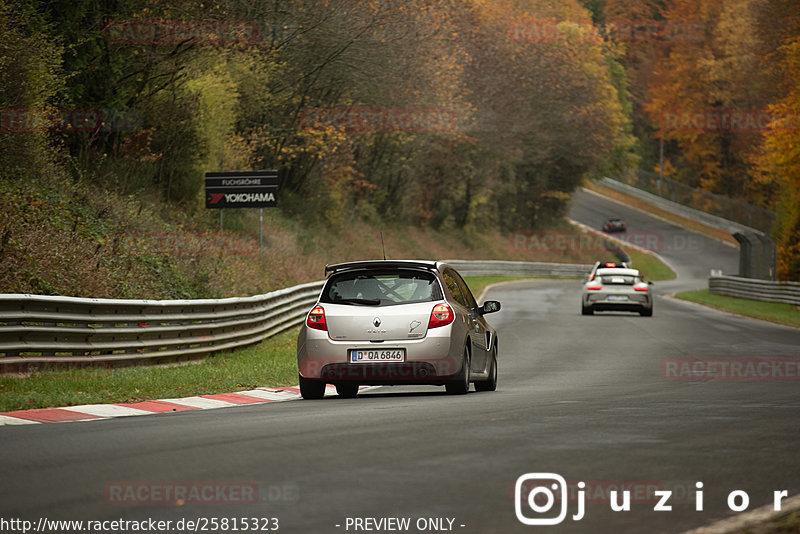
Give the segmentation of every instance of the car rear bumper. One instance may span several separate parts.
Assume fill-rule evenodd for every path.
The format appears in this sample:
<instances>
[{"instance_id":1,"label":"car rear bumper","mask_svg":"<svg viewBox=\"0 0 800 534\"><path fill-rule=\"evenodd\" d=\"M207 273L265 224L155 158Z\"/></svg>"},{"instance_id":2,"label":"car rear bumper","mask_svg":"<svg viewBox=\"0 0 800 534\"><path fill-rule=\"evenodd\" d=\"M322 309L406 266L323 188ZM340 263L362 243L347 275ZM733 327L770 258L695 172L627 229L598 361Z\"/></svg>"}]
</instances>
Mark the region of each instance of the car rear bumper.
<instances>
[{"instance_id":1,"label":"car rear bumper","mask_svg":"<svg viewBox=\"0 0 800 534\"><path fill-rule=\"evenodd\" d=\"M437 385L442 385L448 380L453 378L456 374L440 375L441 369L428 362L405 362L403 363L383 363L354 365L346 363L329 364L324 366L321 372L321 378L332 383L338 383L353 382L366 385L410 385L414 384Z\"/></svg>"},{"instance_id":2,"label":"car rear bumper","mask_svg":"<svg viewBox=\"0 0 800 534\"><path fill-rule=\"evenodd\" d=\"M595 311L637 311L646 310L650 308L649 305L625 303L596 303L589 306Z\"/></svg>"},{"instance_id":3,"label":"car rear bumper","mask_svg":"<svg viewBox=\"0 0 800 534\"><path fill-rule=\"evenodd\" d=\"M627 301L611 301L607 300L609 293L590 293L583 296L583 307L589 307L596 311L634 311L647 310L652 308L652 302L650 294L634 294L629 296Z\"/></svg>"},{"instance_id":4,"label":"car rear bumper","mask_svg":"<svg viewBox=\"0 0 800 534\"><path fill-rule=\"evenodd\" d=\"M409 384L441 384L458 375L462 368L464 344L457 346L450 339L449 327L429 331L424 339L406 340L380 343L337 341L331 340L326 333L302 328L297 343L297 357L299 373L304 379L322 379L332 382L355 382L366 385ZM368 350L401 348L405 350L405 362L353 363L348 362L348 351L355 349L364 349Z\"/></svg>"}]
</instances>

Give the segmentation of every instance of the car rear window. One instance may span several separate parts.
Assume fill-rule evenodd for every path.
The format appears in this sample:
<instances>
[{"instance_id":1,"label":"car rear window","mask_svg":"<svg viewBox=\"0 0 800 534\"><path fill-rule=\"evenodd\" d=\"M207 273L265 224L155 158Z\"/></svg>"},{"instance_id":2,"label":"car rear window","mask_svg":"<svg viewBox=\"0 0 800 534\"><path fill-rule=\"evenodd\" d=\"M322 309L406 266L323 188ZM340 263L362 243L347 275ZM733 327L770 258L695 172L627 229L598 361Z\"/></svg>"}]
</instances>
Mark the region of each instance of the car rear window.
<instances>
[{"instance_id":1,"label":"car rear window","mask_svg":"<svg viewBox=\"0 0 800 534\"><path fill-rule=\"evenodd\" d=\"M434 274L427 271L405 270L378 271L374 270L362 271L346 272L332 275L325 286L320 301L326 303L357 305L384 306L442 300L441 290Z\"/></svg>"},{"instance_id":2,"label":"car rear window","mask_svg":"<svg viewBox=\"0 0 800 534\"><path fill-rule=\"evenodd\" d=\"M602 275L602 284L607 285L633 285L640 281L638 277L626 275Z\"/></svg>"}]
</instances>

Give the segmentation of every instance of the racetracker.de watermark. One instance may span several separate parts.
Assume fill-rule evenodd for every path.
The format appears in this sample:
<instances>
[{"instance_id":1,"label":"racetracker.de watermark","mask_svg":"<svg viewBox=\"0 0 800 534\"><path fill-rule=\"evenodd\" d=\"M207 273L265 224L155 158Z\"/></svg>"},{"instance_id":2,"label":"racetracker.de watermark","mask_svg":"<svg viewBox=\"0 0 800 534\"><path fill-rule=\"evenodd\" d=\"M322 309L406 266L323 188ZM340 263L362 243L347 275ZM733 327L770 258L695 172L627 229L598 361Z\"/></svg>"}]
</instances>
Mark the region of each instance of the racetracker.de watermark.
<instances>
[{"instance_id":1,"label":"racetracker.de watermark","mask_svg":"<svg viewBox=\"0 0 800 534\"><path fill-rule=\"evenodd\" d=\"M677 381L718 381L749 382L756 381L775 382L796 381L800 380L800 359L766 357L768 358L669 358L661 360L660 369L661 377L666 380Z\"/></svg>"},{"instance_id":2,"label":"racetracker.de watermark","mask_svg":"<svg viewBox=\"0 0 800 534\"><path fill-rule=\"evenodd\" d=\"M0 133L41 132L82 132L137 131L141 130L143 120L141 114L133 110L91 109L1 109L0 114Z\"/></svg>"},{"instance_id":3,"label":"racetracker.de watermark","mask_svg":"<svg viewBox=\"0 0 800 534\"><path fill-rule=\"evenodd\" d=\"M145 45L167 45L190 44L210 45L255 44L260 40L258 25L251 21L180 20L123 20L109 22L104 29L105 40L110 44Z\"/></svg>"},{"instance_id":4,"label":"racetracker.de watermark","mask_svg":"<svg viewBox=\"0 0 800 534\"><path fill-rule=\"evenodd\" d=\"M603 255L608 249L607 244L608 240L605 235L576 231L521 231L510 234L510 248L516 252L526 252L534 254L548 252L566 252L573 251L588 252ZM665 241L663 233L656 231L629 231L623 234L616 234L613 239L629 245L655 252L659 252L664 249Z\"/></svg>"},{"instance_id":5,"label":"racetracker.de watermark","mask_svg":"<svg viewBox=\"0 0 800 534\"><path fill-rule=\"evenodd\" d=\"M251 482L112 482L107 484L104 489L105 500L108 504L132 506L172 505L232 505L253 504L259 501L259 485Z\"/></svg>"},{"instance_id":6,"label":"racetracker.de watermark","mask_svg":"<svg viewBox=\"0 0 800 534\"><path fill-rule=\"evenodd\" d=\"M711 109L707 110L676 110L664 112L661 117L662 130L671 131L718 133L752 133L773 130L795 130L800 129L800 113L781 115L775 114L767 110L728 110Z\"/></svg>"},{"instance_id":7,"label":"racetracker.de watermark","mask_svg":"<svg viewBox=\"0 0 800 534\"><path fill-rule=\"evenodd\" d=\"M676 41L699 42L704 38L705 26L704 22L683 20L663 21L648 19L613 20L601 25L596 25L588 20L574 20L558 21L554 19L522 18L511 22L509 26L509 34L511 41L519 43L552 43L568 41L586 42L602 38L608 41L630 43L664 43Z\"/></svg>"},{"instance_id":8,"label":"racetracker.de watermark","mask_svg":"<svg viewBox=\"0 0 800 534\"><path fill-rule=\"evenodd\" d=\"M299 488L293 484L261 486L256 482L188 481L184 482L164 481L119 481L106 484L104 488L104 496L106 503L113 505L137 506L232 505L250 505L262 502L275 502L292 503L299 500Z\"/></svg>"},{"instance_id":9,"label":"racetracker.de watermark","mask_svg":"<svg viewBox=\"0 0 800 534\"><path fill-rule=\"evenodd\" d=\"M301 124L304 129L319 129L328 127L352 133L409 132L419 133L452 133L457 130L458 124L456 113L452 111L443 109L410 109L388 108L316 108L303 111L301 117Z\"/></svg>"},{"instance_id":10,"label":"racetracker.de watermark","mask_svg":"<svg viewBox=\"0 0 800 534\"><path fill-rule=\"evenodd\" d=\"M253 238L226 233L172 232L121 232L107 236L105 244L111 254L140 255L201 256L238 255L248 256L258 254L259 250L259 243Z\"/></svg>"}]
</instances>

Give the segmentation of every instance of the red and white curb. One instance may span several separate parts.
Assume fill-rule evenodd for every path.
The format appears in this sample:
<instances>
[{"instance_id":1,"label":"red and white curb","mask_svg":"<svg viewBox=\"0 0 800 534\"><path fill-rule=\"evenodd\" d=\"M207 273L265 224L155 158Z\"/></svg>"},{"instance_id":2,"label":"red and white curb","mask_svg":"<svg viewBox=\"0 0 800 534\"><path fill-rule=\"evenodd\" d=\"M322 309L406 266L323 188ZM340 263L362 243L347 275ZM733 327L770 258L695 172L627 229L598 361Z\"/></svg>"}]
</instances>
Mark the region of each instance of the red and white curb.
<instances>
[{"instance_id":1,"label":"red and white curb","mask_svg":"<svg viewBox=\"0 0 800 534\"><path fill-rule=\"evenodd\" d=\"M129 416L149 415L161 413L214 409L242 405L261 404L301 399L299 387L284 387L282 388L261 388L233 393L213 394L174 399L152 400L130 403L84 405L54 408L44 408L6 412L0 412L0 426L97 420ZM326 395L336 395L336 389L329 384L326 389ZM362 386L361 390L368 389Z\"/></svg>"}]
</instances>

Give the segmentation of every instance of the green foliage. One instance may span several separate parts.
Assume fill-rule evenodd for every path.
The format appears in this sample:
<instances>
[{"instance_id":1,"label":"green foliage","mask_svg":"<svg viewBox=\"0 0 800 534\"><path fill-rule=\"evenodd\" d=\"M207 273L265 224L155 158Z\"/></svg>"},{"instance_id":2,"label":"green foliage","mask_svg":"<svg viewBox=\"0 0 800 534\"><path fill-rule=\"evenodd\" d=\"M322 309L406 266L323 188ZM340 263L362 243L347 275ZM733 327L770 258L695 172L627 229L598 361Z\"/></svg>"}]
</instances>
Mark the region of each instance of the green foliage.
<instances>
[{"instance_id":1,"label":"green foliage","mask_svg":"<svg viewBox=\"0 0 800 534\"><path fill-rule=\"evenodd\" d=\"M0 179L14 176L33 179L51 169L56 156L47 137L46 117L57 101L57 97L62 85L60 66L61 47L48 38L45 33L47 26L37 14L32 3L24 0L0 0L0 95L0 112L11 116L10 130L0 129ZM17 118L25 122L20 124Z\"/></svg>"}]
</instances>

